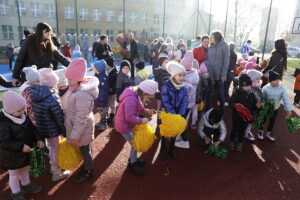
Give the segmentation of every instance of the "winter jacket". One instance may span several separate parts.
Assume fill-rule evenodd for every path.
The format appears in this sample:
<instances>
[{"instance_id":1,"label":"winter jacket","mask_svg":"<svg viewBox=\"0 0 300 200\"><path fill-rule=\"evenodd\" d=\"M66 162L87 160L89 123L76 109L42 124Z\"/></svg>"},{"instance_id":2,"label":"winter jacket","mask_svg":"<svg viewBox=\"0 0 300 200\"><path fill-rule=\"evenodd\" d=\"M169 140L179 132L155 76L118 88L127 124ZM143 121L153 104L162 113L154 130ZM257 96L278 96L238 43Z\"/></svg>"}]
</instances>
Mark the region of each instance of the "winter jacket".
<instances>
[{"instance_id":1,"label":"winter jacket","mask_svg":"<svg viewBox=\"0 0 300 200\"><path fill-rule=\"evenodd\" d=\"M122 134L126 134L132 132L132 128L136 125L142 123L142 118L138 117L141 116L144 112L144 107L141 103L136 92L134 91L132 87L128 87L130 88L126 88L120 97L120 102L115 118L115 128L118 132Z\"/></svg>"},{"instance_id":2,"label":"winter jacket","mask_svg":"<svg viewBox=\"0 0 300 200\"><path fill-rule=\"evenodd\" d=\"M62 109L60 104L59 97L56 95L54 90L46 86L36 85L30 85L30 95L32 102L32 106L34 114L36 121L37 128L40 134L44 138L50 138L58 136L61 134L65 135L64 118Z\"/></svg>"},{"instance_id":3,"label":"winter jacket","mask_svg":"<svg viewBox=\"0 0 300 200\"><path fill-rule=\"evenodd\" d=\"M0 74L0 85L4 87L9 88L13 87L12 82L8 82L4 76Z\"/></svg>"},{"instance_id":4,"label":"winter jacket","mask_svg":"<svg viewBox=\"0 0 300 200\"><path fill-rule=\"evenodd\" d=\"M280 85L277 87L273 87L269 84L265 85L262 90L265 100L268 102L272 100L276 101L275 102L275 108L273 109L277 110L280 106L281 99L282 101L283 99L284 106L286 111L290 111L292 110L292 106L289 98L287 93L285 89L282 85Z\"/></svg>"},{"instance_id":5,"label":"winter jacket","mask_svg":"<svg viewBox=\"0 0 300 200\"><path fill-rule=\"evenodd\" d=\"M294 91L298 91L296 92L300 91L300 74L299 74L295 77L294 84Z\"/></svg>"},{"instance_id":6,"label":"winter jacket","mask_svg":"<svg viewBox=\"0 0 300 200\"><path fill-rule=\"evenodd\" d=\"M114 95L116 94L116 90L117 74L117 70L115 66L114 68L109 71L108 72L109 89L109 95Z\"/></svg>"},{"instance_id":7,"label":"winter jacket","mask_svg":"<svg viewBox=\"0 0 300 200\"><path fill-rule=\"evenodd\" d=\"M65 45L62 47L63 55L66 57L71 58L72 57L71 48L69 46Z\"/></svg>"},{"instance_id":8,"label":"winter jacket","mask_svg":"<svg viewBox=\"0 0 300 200\"><path fill-rule=\"evenodd\" d=\"M198 134L199 134L201 138L205 137L206 135L204 131L205 128L216 129L218 129L220 132L220 136L219 140L223 142L225 139L227 133L226 126L223 119L218 123L214 124L211 124L209 121L209 116L210 112L214 109L210 109L205 113L199 123L198 128Z\"/></svg>"},{"instance_id":9,"label":"winter jacket","mask_svg":"<svg viewBox=\"0 0 300 200\"><path fill-rule=\"evenodd\" d=\"M64 65L64 66L68 66L70 62L70 60L62 55L58 50L54 50L53 54L52 52L52 57L45 56L37 57L38 56L30 52L33 47L34 49L35 41L35 36L32 35L27 38L21 48L17 58L13 72L13 78L18 79L20 79L20 76L23 68L29 66L36 65L38 69L50 67L50 66L52 59L54 59L58 61Z\"/></svg>"},{"instance_id":10,"label":"winter jacket","mask_svg":"<svg viewBox=\"0 0 300 200\"><path fill-rule=\"evenodd\" d=\"M103 73L95 74L95 75L99 81L98 90L99 90L99 94L96 100L95 101L95 107L107 107L108 105L108 98L109 86L108 77L105 72Z\"/></svg>"},{"instance_id":11,"label":"winter jacket","mask_svg":"<svg viewBox=\"0 0 300 200\"><path fill-rule=\"evenodd\" d=\"M33 147L36 142L41 139L36 128L32 124L28 117L23 124L17 124L3 114L3 112L0 112L0 166L5 170L12 170L22 168L30 164L30 160L29 153L23 153L23 148L24 144L29 145L27 146Z\"/></svg>"},{"instance_id":12,"label":"winter jacket","mask_svg":"<svg viewBox=\"0 0 300 200\"><path fill-rule=\"evenodd\" d=\"M186 83L189 83L192 87L191 89L188 85L187 89L188 97L189 100L188 107L190 109L194 106L196 102L196 98L197 88L199 81L199 76L197 72L195 71L189 71L186 76L185 79Z\"/></svg>"},{"instance_id":13,"label":"winter jacket","mask_svg":"<svg viewBox=\"0 0 300 200\"><path fill-rule=\"evenodd\" d=\"M219 81L221 77L226 77L228 69L230 57L230 52L229 47L226 42L222 39L218 44L210 46L207 51L206 64L209 75L212 82L217 81Z\"/></svg>"},{"instance_id":14,"label":"winter jacket","mask_svg":"<svg viewBox=\"0 0 300 200\"><path fill-rule=\"evenodd\" d=\"M182 87L181 89L177 90L173 84L170 79L169 79L165 81L161 89L161 95L162 105L162 109L172 114L180 114L181 116L185 116L188 104L188 99L187 92L186 88Z\"/></svg>"},{"instance_id":15,"label":"winter jacket","mask_svg":"<svg viewBox=\"0 0 300 200\"><path fill-rule=\"evenodd\" d=\"M167 70L166 68L160 67L156 69L154 69L154 76L155 80L158 84L158 88L160 92L159 92L155 94L155 98L158 100L161 100L161 89L163 85L164 81L170 77L170 75Z\"/></svg>"},{"instance_id":16,"label":"winter jacket","mask_svg":"<svg viewBox=\"0 0 300 200\"><path fill-rule=\"evenodd\" d=\"M154 69L159 67L158 59L159 55L159 50L161 46L161 43L158 43L154 45L150 48L151 55L153 59L152 60L153 67ZM153 55L154 53L154 57Z\"/></svg>"},{"instance_id":17,"label":"winter jacket","mask_svg":"<svg viewBox=\"0 0 300 200\"><path fill-rule=\"evenodd\" d=\"M202 46L198 47L197 47L193 49L194 60L195 58L198 62L200 66L202 62L205 61L207 52L206 53L206 49Z\"/></svg>"},{"instance_id":18,"label":"winter jacket","mask_svg":"<svg viewBox=\"0 0 300 200\"><path fill-rule=\"evenodd\" d=\"M109 57L113 56L113 51L111 49L110 45L106 44L99 43L95 45L95 57L97 57L99 61L100 60L105 59ZM106 53L104 56L103 53L106 52Z\"/></svg>"},{"instance_id":19,"label":"winter jacket","mask_svg":"<svg viewBox=\"0 0 300 200\"><path fill-rule=\"evenodd\" d=\"M271 70L277 72L280 76L282 78L284 70L288 69L287 68L287 60L283 58L281 54L275 51L276 52L273 52L271 57L267 66L262 72L264 75L267 71Z\"/></svg>"},{"instance_id":20,"label":"winter jacket","mask_svg":"<svg viewBox=\"0 0 300 200\"><path fill-rule=\"evenodd\" d=\"M180 49L176 52L175 57L178 62L180 62L182 58L183 58L187 51L184 51Z\"/></svg>"},{"instance_id":21,"label":"winter jacket","mask_svg":"<svg viewBox=\"0 0 300 200\"><path fill-rule=\"evenodd\" d=\"M248 92L245 91L241 88L237 88L231 97L229 105L233 108L235 107L233 106L238 103L243 105L253 114L257 109L256 105L258 102L252 90L251 90ZM233 110L233 114L237 114L237 111L234 109Z\"/></svg>"},{"instance_id":22,"label":"winter jacket","mask_svg":"<svg viewBox=\"0 0 300 200\"><path fill-rule=\"evenodd\" d=\"M252 90L254 95L256 98L258 102L262 102L264 100L264 96L260 87L256 87L252 86Z\"/></svg>"},{"instance_id":23,"label":"winter jacket","mask_svg":"<svg viewBox=\"0 0 300 200\"><path fill-rule=\"evenodd\" d=\"M93 58L97 57L98 58L96 55L96 52L100 45L100 42L99 41L95 41L92 46L92 54Z\"/></svg>"},{"instance_id":24,"label":"winter jacket","mask_svg":"<svg viewBox=\"0 0 300 200\"><path fill-rule=\"evenodd\" d=\"M93 77L87 77L86 81L82 82L79 88L69 94L67 103L67 107L65 113L65 117L66 135L68 143L72 139L79 141L79 146L84 146L90 144L94 138L94 114L93 116L94 101L98 96L99 93L98 88L99 82L97 78Z\"/></svg>"},{"instance_id":25,"label":"winter jacket","mask_svg":"<svg viewBox=\"0 0 300 200\"><path fill-rule=\"evenodd\" d=\"M230 58L229 65L227 73L227 80L232 80L234 77L234 73L235 67L237 60L237 55L234 51L230 51Z\"/></svg>"},{"instance_id":26,"label":"winter jacket","mask_svg":"<svg viewBox=\"0 0 300 200\"><path fill-rule=\"evenodd\" d=\"M131 78L127 75L123 73L120 71L117 76L116 89L116 93L117 101L119 101L119 98L122 93L126 88L134 85L134 83Z\"/></svg>"},{"instance_id":27,"label":"winter jacket","mask_svg":"<svg viewBox=\"0 0 300 200\"><path fill-rule=\"evenodd\" d=\"M11 47L7 46L6 54L8 58L9 59L13 59L14 55L14 47L13 46Z\"/></svg>"},{"instance_id":28,"label":"winter jacket","mask_svg":"<svg viewBox=\"0 0 300 200\"><path fill-rule=\"evenodd\" d=\"M128 43L129 43L128 41L125 41L123 44L123 49L127 49L125 50L129 51L127 56L125 57L128 59L137 59L135 58L139 59L139 57L138 44L136 40L134 40L130 41L130 48L131 49L126 48L128 47Z\"/></svg>"},{"instance_id":29,"label":"winter jacket","mask_svg":"<svg viewBox=\"0 0 300 200\"><path fill-rule=\"evenodd\" d=\"M30 89L30 85L29 85L25 82L19 89L21 93L21 94L25 99L27 104L26 107L26 111L27 115L31 121L34 126L36 126L36 121L32 106L32 102Z\"/></svg>"},{"instance_id":30,"label":"winter jacket","mask_svg":"<svg viewBox=\"0 0 300 200\"><path fill-rule=\"evenodd\" d=\"M136 73L136 76L134 81L135 85L139 85L142 81L146 80L149 76L149 75L146 68L145 68L141 70Z\"/></svg>"}]
</instances>

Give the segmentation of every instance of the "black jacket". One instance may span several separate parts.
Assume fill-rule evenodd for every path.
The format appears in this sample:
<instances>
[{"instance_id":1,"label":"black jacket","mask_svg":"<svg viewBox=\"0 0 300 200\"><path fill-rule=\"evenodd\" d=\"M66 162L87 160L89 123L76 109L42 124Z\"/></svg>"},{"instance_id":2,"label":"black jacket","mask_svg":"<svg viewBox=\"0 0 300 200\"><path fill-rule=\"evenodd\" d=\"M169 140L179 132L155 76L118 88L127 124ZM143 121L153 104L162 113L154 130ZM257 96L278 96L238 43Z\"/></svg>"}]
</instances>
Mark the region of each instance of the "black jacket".
<instances>
[{"instance_id":1,"label":"black jacket","mask_svg":"<svg viewBox=\"0 0 300 200\"><path fill-rule=\"evenodd\" d=\"M26 166L30 163L29 153L24 153L23 148L24 144L29 145L27 146L33 147L36 142L41 139L36 129L32 124L28 116L23 124L17 124L12 121L3 114L3 112L0 112L0 166L5 170L11 169L10 170L22 168Z\"/></svg>"},{"instance_id":2,"label":"black jacket","mask_svg":"<svg viewBox=\"0 0 300 200\"><path fill-rule=\"evenodd\" d=\"M104 59L105 59L112 56L113 54L112 50L111 49L110 45L106 44L102 45L104 44L99 43L96 47L95 51L95 55L99 60ZM103 55L104 52L106 52L106 55Z\"/></svg>"},{"instance_id":3,"label":"black jacket","mask_svg":"<svg viewBox=\"0 0 300 200\"><path fill-rule=\"evenodd\" d=\"M288 69L287 68L287 60L279 53L275 51L276 52L273 52L269 62L267 66L262 72L264 75L267 71L272 70L276 72L282 77L284 70Z\"/></svg>"},{"instance_id":4,"label":"black jacket","mask_svg":"<svg viewBox=\"0 0 300 200\"><path fill-rule=\"evenodd\" d=\"M228 80L232 80L234 77L234 71L237 60L237 55L234 51L230 51L230 58L228 70L227 74L227 78Z\"/></svg>"},{"instance_id":5,"label":"black jacket","mask_svg":"<svg viewBox=\"0 0 300 200\"><path fill-rule=\"evenodd\" d=\"M65 133L64 120L63 112L58 98L55 94L55 92L52 88L51 91L47 86L33 85L30 88L30 94L32 101L32 106L35 118L36 118L37 126L39 132L42 138L50 138L58 136Z\"/></svg>"},{"instance_id":6,"label":"black jacket","mask_svg":"<svg viewBox=\"0 0 300 200\"><path fill-rule=\"evenodd\" d=\"M52 59L54 59L58 61L64 65L64 66L68 66L71 60L67 58L62 55L59 51L55 50L52 55L52 57L44 56L38 57L32 53L30 53L30 49L34 48L35 41L35 37L33 36L29 36L21 47L20 51L17 58L13 72L13 78L18 79L20 79L21 74L24 67L27 67L32 65L36 65L38 69L51 67L50 66Z\"/></svg>"},{"instance_id":7,"label":"black jacket","mask_svg":"<svg viewBox=\"0 0 300 200\"><path fill-rule=\"evenodd\" d=\"M115 66L109 74L108 74L109 90L109 95L114 95L116 94L116 90L117 74L117 70Z\"/></svg>"},{"instance_id":8,"label":"black jacket","mask_svg":"<svg viewBox=\"0 0 300 200\"><path fill-rule=\"evenodd\" d=\"M5 78L5 77L0 74L0 85L4 87L9 88L13 87L12 82L8 82Z\"/></svg>"},{"instance_id":9,"label":"black jacket","mask_svg":"<svg viewBox=\"0 0 300 200\"><path fill-rule=\"evenodd\" d=\"M127 57L125 58L131 59L135 59L135 58L139 59L139 55L138 46L137 42L134 40L133 39L130 43L130 52L127 53L129 53ZM123 49L127 49L128 41L125 41L123 44Z\"/></svg>"},{"instance_id":10,"label":"black jacket","mask_svg":"<svg viewBox=\"0 0 300 200\"><path fill-rule=\"evenodd\" d=\"M252 90L248 93L249 92L246 92L240 88L238 88L233 94L231 97L229 105L233 108L236 103L239 103L243 105L253 114L253 112L257 110L256 103L258 103L258 101ZM233 114L237 114L237 113L234 108L233 110Z\"/></svg>"},{"instance_id":11,"label":"black jacket","mask_svg":"<svg viewBox=\"0 0 300 200\"><path fill-rule=\"evenodd\" d=\"M160 92L161 90L161 89L164 83L165 80L166 82L166 79L170 77L170 75L166 69L159 67L161 68L158 68L154 69L154 74L155 82L159 83L158 84L158 88ZM158 100L161 100L161 93L159 92L155 94L155 98Z\"/></svg>"}]
</instances>

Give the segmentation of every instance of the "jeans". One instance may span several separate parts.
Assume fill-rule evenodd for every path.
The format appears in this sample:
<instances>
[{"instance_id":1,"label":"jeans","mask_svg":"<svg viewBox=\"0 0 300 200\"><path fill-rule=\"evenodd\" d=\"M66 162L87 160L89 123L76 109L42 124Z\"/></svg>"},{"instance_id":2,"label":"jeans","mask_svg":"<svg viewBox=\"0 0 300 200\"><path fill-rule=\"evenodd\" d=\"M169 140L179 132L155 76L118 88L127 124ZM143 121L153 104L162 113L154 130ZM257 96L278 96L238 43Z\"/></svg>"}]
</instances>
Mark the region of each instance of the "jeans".
<instances>
[{"instance_id":1,"label":"jeans","mask_svg":"<svg viewBox=\"0 0 300 200\"><path fill-rule=\"evenodd\" d=\"M130 163L132 164L136 162L137 160L137 153L133 148L132 139L133 141L133 134L134 133L130 132L126 134L121 134L124 138L125 140L129 142L131 146L130 157Z\"/></svg>"},{"instance_id":2,"label":"jeans","mask_svg":"<svg viewBox=\"0 0 300 200\"><path fill-rule=\"evenodd\" d=\"M83 162L84 170L89 171L93 169L93 164L92 153L92 149L90 144L87 145L79 147L83 158Z\"/></svg>"},{"instance_id":3,"label":"jeans","mask_svg":"<svg viewBox=\"0 0 300 200\"><path fill-rule=\"evenodd\" d=\"M219 100L221 109L224 110L225 97L224 84L223 82L219 81L215 81L214 84L210 81L208 81L208 91L206 97L206 111L208 111L211 107L212 96L215 88L216 90L217 88L218 100Z\"/></svg>"}]
</instances>

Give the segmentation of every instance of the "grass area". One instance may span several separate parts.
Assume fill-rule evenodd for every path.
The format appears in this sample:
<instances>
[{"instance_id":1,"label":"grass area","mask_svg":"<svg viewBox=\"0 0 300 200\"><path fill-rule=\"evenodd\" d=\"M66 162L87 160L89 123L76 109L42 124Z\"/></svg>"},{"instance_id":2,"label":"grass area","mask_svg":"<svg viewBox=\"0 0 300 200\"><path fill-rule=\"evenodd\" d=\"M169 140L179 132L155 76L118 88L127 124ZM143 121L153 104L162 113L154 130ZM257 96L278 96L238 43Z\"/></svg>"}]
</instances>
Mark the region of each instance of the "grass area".
<instances>
[{"instance_id":1,"label":"grass area","mask_svg":"<svg viewBox=\"0 0 300 200\"><path fill-rule=\"evenodd\" d=\"M297 68L300 68L300 59L298 58L292 58L288 59L287 65L288 71L295 72L293 71Z\"/></svg>"}]
</instances>

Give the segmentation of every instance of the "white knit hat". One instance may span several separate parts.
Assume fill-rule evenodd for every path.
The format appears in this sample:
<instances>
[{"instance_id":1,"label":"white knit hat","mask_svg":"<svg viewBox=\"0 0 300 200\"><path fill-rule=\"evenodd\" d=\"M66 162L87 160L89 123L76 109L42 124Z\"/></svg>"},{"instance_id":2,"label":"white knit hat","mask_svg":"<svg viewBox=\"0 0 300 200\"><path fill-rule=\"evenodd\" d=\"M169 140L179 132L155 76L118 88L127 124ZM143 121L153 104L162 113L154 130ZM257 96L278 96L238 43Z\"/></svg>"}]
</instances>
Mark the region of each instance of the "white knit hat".
<instances>
[{"instance_id":1,"label":"white knit hat","mask_svg":"<svg viewBox=\"0 0 300 200\"><path fill-rule=\"evenodd\" d=\"M252 69L250 70L246 70L246 73L251 79L253 81L259 78L262 78L263 75L262 72Z\"/></svg>"},{"instance_id":2,"label":"white knit hat","mask_svg":"<svg viewBox=\"0 0 300 200\"><path fill-rule=\"evenodd\" d=\"M33 83L34 82L39 81L39 73L37 69L37 66L35 65L30 66L32 67L27 67L23 68L23 72L25 73L27 82L29 83Z\"/></svg>"},{"instance_id":3,"label":"white knit hat","mask_svg":"<svg viewBox=\"0 0 300 200\"><path fill-rule=\"evenodd\" d=\"M170 73L171 77L172 78L178 74L181 73L186 73L186 70L182 65L175 61L170 61L169 63L168 61L167 68L168 72Z\"/></svg>"},{"instance_id":4,"label":"white knit hat","mask_svg":"<svg viewBox=\"0 0 300 200\"><path fill-rule=\"evenodd\" d=\"M68 82L66 77L65 76L66 68L61 69L55 71L55 72L57 75L59 79L57 86L57 87L68 86Z\"/></svg>"}]
</instances>

